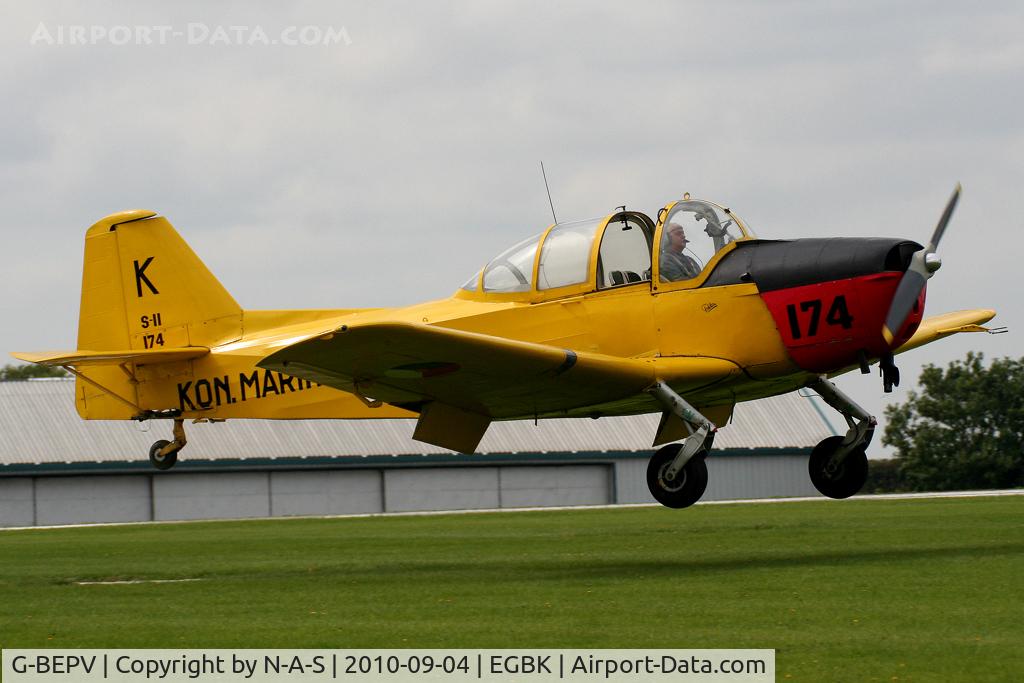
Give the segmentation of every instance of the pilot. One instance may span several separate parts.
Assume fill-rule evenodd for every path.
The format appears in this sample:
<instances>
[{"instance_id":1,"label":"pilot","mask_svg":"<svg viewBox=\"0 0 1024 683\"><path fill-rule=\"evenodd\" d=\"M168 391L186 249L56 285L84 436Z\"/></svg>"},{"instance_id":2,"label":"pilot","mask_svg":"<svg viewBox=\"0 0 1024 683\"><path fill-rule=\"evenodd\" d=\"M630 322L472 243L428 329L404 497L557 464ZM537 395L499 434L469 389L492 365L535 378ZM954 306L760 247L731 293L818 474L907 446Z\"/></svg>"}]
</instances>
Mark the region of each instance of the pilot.
<instances>
[{"instance_id":1,"label":"pilot","mask_svg":"<svg viewBox=\"0 0 1024 683\"><path fill-rule=\"evenodd\" d=\"M663 246L660 258L660 280L665 281L677 281L689 279L697 276L700 272L701 268L695 259L684 253L688 241L683 228L680 224L672 222L667 227L668 243Z\"/></svg>"}]
</instances>

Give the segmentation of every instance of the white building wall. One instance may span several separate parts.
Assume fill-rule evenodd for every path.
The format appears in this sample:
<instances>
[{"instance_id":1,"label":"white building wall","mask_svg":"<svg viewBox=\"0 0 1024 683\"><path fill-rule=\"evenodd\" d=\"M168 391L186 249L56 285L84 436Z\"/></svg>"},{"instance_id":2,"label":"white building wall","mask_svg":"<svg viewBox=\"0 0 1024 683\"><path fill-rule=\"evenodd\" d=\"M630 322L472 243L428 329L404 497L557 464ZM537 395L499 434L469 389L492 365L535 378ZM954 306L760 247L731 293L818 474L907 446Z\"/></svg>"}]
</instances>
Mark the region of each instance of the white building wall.
<instances>
[{"instance_id":1,"label":"white building wall","mask_svg":"<svg viewBox=\"0 0 1024 683\"><path fill-rule=\"evenodd\" d=\"M177 471L119 475L31 476L0 478L0 527L134 521L257 518L308 515L368 514L386 512L487 509L549 506L654 503L646 484L647 458L620 457L603 461L492 464L473 466L372 467L363 469L332 469L206 472ZM709 487L702 500L719 500L817 495L806 472L806 455L725 455L708 459Z\"/></svg>"},{"instance_id":2,"label":"white building wall","mask_svg":"<svg viewBox=\"0 0 1024 683\"><path fill-rule=\"evenodd\" d=\"M310 471L272 472L270 483L271 508L273 516L333 515L373 513L383 512L383 472L379 470L332 470L328 471Z\"/></svg>"},{"instance_id":3,"label":"white building wall","mask_svg":"<svg viewBox=\"0 0 1024 683\"><path fill-rule=\"evenodd\" d=\"M648 459L632 458L619 460L614 463L616 494L616 503L623 504L655 503L646 483L646 474Z\"/></svg>"},{"instance_id":4,"label":"white building wall","mask_svg":"<svg viewBox=\"0 0 1024 683\"><path fill-rule=\"evenodd\" d=\"M799 497L820 495L811 482L808 471L808 455L755 456L733 455L717 458L712 455L707 460L709 475L708 487L702 500L752 499L770 497Z\"/></svg>"},{"instance_id":5,"label":"white building wall","mask_svg":"<svg viewBox=\"0 0 1024 683\"><path fill-rule=\"evenodd\" d=\"M499 469L501 506L506 508L578 505L603 505L612 503L612 467L605 465L563 465L542 467L520 466L507 466Z\"/></svg>"},{"instance_id":6,"label":"white building wall","mask_svg":"<svg viewBox=\"0 0 1024 683\"><path fill-rule=\"evenodd\" d=\"M11 478L9 479L0 479L0 526L35 526L34 503L34 495L35 481L30 478Z\"/></svg>"},{"instance_id":7,"label":"white building wall","mask_svg":"<svg viewBox=\"0 0 1024 683\"><path fill-rule=\"evenodd\" d=\"M148 521L151 517L150 478L146 475L47 477L35 479L36 525L46 525Z\"/></svg>"},{"instance_id":8,"label":"white building wall","mask_svg":"<svg viewBox=\"0 0 1024 683\"><path fill-rule=\"evenodd\" d=\"M153 507L155 520L180 520L270 517L269 472L250 472L240 473L230 472L226 473L185 473L173 476L153 476Z\"/></svg>"},{"instance_id":9,"label":"white building wall","mask_svg":"<svg viewBox=\"0 0 1024 683\"><path fill-rule=\"evenodd\" d=\"M385 510L390 512L441 510L488 509L499 508L498 467L454 467L452 468L402 469L384 470Z\"/></svg>"}]
</instances>

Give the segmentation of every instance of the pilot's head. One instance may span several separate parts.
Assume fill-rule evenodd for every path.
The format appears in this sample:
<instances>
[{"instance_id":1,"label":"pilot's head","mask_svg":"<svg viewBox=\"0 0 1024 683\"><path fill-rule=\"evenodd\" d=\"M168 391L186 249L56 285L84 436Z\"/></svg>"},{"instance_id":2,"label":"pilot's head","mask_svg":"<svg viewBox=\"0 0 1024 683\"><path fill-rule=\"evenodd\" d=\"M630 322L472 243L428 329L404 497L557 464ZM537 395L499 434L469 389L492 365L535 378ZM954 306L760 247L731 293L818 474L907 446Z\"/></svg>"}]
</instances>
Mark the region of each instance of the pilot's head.
<instances>
[{"instance_id":1,"label":"pilot's head","mask_svg":"<svg viewBox=\"0 0 1024 683\"><path fill-rule=\"evenodd\" d=\"M674 222L667 225L669 243L670 247L677 252L682 252L688 242L683 227L679 224Z\"/></svg>"}]
</instances>

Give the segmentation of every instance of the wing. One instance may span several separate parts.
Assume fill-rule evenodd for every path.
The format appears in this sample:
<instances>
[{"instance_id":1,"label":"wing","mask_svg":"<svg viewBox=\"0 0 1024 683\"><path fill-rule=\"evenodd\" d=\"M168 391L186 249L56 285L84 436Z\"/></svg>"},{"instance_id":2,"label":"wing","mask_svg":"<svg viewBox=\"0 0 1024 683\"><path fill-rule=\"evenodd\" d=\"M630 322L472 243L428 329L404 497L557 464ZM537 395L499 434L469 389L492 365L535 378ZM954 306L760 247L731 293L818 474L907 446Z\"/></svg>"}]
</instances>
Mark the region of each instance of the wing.
<instances>
[{"instance_id":1,"label":"wing","mask_svg":"<svg viewBox=\"0 0 1024 683\"><path fill-rule=\"evenodd\" d=\"M995 317L996 311L988 309L978 309L952 312L926 318L922 321L917 330L911 338L897 349L894 353L901 353L951 335L962 332L988 332L991 331L981 325Z\"/></svg>"},{"instance_id":2,"label":"wing","mask_svg":"<svg viewBox=\"0 0 1024 683\"><path fill-rule=\"evenodd\" d=\"M621 358L434 326L397 322L342 326L337 331L299 341L264 358L257 365L422 413L414 438L457 450L473 451L491 419L520 419L556 414L621 400L641 393L658 379L667 379L682 391L711 384L736 372L736 365L716 358L644 359Z\"/></svg>"}]
</instances>

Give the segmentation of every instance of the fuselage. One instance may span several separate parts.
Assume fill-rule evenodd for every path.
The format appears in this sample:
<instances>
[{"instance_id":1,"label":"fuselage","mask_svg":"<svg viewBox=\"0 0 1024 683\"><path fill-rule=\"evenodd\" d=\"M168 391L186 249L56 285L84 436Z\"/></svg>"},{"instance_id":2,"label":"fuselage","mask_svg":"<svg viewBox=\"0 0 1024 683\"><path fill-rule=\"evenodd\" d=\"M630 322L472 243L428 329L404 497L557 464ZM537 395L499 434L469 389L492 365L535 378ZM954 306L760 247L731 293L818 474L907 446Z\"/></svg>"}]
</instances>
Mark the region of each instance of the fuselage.
<instances>
[{"instance_id":1,"label":"fuselage","mask_svg":"<svg viewBox=\"0 0 1024 683\"><path fill-rule=\"evenodd\" d=\"M923 315L923 300L891 346L881 336L882 321L910 253L919 245L894 239L781 240L732 243L695 281L657 285L647 281L540 301L495 301L463 291L450 298L397 308L333 311L246 311L246 328L254 331L235 342L214 348L208 357L194 361L194 377L177 385L173 402L186 414L218 418L262 416L279 418L282 402L295 403L293 415L312 417L353 417L413 416L391 406L371 410L334 390L296 381L255 367L257 361L297 339L351 325L388 321L426 324L624 358L704 357L724 360L734 369L698 387L684 387L695 404L710 405L754 399L795 390L819 374L835 374L877 359L910 337ZM640 393L611 404L570 406L559 414L571 416L646 412L659 409L648 394Z\"/></svg>"},{"instance_id":2,"label":"fuselage","mask_svg":"<svg viewBox=\"0 0 1024 683\"><path fill-rule=\"evenodd\" d=\"M415 405L372 405L373 378L367 378L358 392L348 393L259 366L262 360L296 342L359 324L397 322L436 326L603 356L646 361L655 379L665 379L697 407L708 408L792 391L821 374L834 374L887 355L912 334L923 313L923 291L916 310L890 344L881 337L882 322L899 278L919 244L895 239L757 240L728 208L687 198L664 208L657 224L640 212L621 212L601 219L554 225L495 258L450 298L400 308L299 311L241 310L165 220L145 211L116 215L95 224L87 234L80 349L206 346L210 353L195 359L123 367L89 366L81 377L77 405L83 418L128 420L141 414L178 414L191 419L265 418L278 419L415 417ZM529 415L499 414L492 419L627 414L661 410L642 385L618 397L589 400L585 394ZM674 281L661 270L661 251L670 248L664 231L685 224L691 239L705 241L691 252L702 267L697 275ZM700 372L670 373L673 359L703 359ZM107 277L110 262L122 261L120 282ZM122 325L127 325L126 342L109 336ZM196 319L196 308L209 311Z\"/></svg>"}]
</instances>

